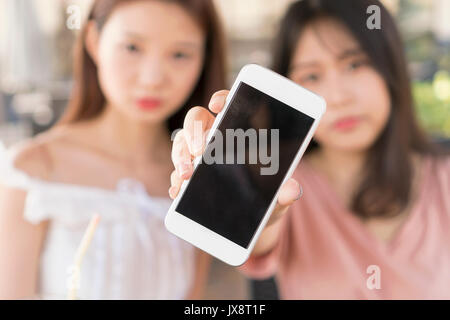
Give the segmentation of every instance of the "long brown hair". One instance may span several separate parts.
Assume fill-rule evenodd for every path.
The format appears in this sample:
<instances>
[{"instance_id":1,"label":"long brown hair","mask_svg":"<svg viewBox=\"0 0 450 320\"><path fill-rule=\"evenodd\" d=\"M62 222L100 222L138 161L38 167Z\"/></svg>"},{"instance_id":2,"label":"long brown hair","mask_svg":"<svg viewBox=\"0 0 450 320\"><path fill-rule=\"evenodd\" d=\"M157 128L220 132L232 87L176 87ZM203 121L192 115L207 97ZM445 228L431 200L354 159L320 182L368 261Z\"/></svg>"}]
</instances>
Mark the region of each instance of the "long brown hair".
<instances>
[{"instance_id":1,"label":"long brown hair","mask_svg":"<svg viewBox=\"0 0 450 320\"><path fill-rule=\"evenodd\" d=\"M353 197L351 208L357 215L363 218L378 216L394 216L406 208L411 199L411 190L413 175L413 167L410 156L413 151L423 155L444 155L448 153L432 142L419 126L414 112L410 81L401 38L394 21L390 14L378 0L348 0L344 1L328 0L303 0L292 3L281 23L279 33L274 43L274 51L273 70L287 77L295 46L303 30L313 21L324 16L336 19L347 27L359 43L370 59L372 64L382 77L388 86L391 100L391 113L385 128L368 152L368 159L365 165L364 176L360 185ZM380 7L381 29L369 30L366 26L367 8L372 5ZM320 147L317 141L313 140L306 153Z\"/></svg>"},{"instance_id":2,"label":"long brown hair","mask_svg":"<svg viewBox=\"0 0 450 320\"><path fill-rule=\"evenodd\" d=\"M206 105L214 92L224 88L226 84L226 56L225 39L222 26L212 0L158 0L177 4L184 8L199 24L205 32L206 39L203 69L196 86L190 96L176 113L168 119L168 127L170 131L182 127L184 117L190 107L198 105ZM99 84L96 65L88 53L85 43L87 28L87 23L81 31L74 53L74 84L68 106L59 123L70 123L95 118L103 111L106 101ZM116 6L122 3L139 0L95 0L87 20L94 22L100 32L108 18Z\"/></svg>"}]
</instances>

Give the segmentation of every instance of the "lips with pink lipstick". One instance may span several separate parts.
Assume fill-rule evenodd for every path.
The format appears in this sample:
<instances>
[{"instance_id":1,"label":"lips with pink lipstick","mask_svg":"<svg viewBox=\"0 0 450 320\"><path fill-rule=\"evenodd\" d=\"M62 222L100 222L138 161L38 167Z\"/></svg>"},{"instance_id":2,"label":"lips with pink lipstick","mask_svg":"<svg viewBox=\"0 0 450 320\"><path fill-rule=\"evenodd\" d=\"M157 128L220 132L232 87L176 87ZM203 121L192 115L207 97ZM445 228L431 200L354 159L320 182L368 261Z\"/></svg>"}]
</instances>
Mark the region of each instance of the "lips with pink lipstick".
<instances>
[{"instance_id":1,"label":"lips with pink lipstick","mask_svg":"<svg viewBox=\"0 0 450 320\"><path fill-rule=\"evenodd\" d=\"M343 117L333 122L333 128L340 131L345 131L353 129L360 124L362 120L362 116L346 116L348 117Z\"/></svg>"},{"instance_id":2,"label":"lips with pink lipstick","mask_svg":"<svg viewBox=\"0 0 450 320\"><path fill-rule=\"evenodd\" d=\"M137 100L137 104L141 110L153 110L158 108L162 104L162 100L157 98L147 97L143 98L141 98Z\"/></svg>"}]
</instances>

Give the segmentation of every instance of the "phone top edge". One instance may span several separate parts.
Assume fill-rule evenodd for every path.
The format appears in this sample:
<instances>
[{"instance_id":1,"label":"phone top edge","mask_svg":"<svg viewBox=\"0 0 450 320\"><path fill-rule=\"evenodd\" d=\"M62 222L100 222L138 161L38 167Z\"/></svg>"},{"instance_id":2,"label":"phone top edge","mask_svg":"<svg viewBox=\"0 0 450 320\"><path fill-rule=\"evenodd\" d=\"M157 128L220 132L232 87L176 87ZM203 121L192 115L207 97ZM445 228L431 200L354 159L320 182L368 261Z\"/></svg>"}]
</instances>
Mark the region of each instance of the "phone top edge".
<instances>
[{"instance_id":1,"label":"phone top edge","mask_svg":"<svg viewBox=\"0 0 450 320\"><path fill-rule=\"evenodd\" d=\"M254 87L291 106L300 111L305 111L305 106L310 112L308 115L318 119L326 112L326 101L323 97L296 83L290 79L268 68L255 64L248 64L243 66L239 72L231 89L230 90L232 91L238 87L239 82L243 82ZM305 101L304 105L297 102L293 103L289 93L291 93L295 91L296 93L301 92ZM273 84L277 84L283 90L288 92L288 94L281 95L273 88L267 88L266 82L272 81ZM312 104L314 105L315 109L311 110L308 106ZM265 81L260 81L263 77Z\"/></svg>"},{"instance_id":2,"label":"phone top edge","mask_svg":"<svg viewBox=\"0 0 450 320\"><path fill-rule=\"evenodd\" d=\"M298 84L287 77L284 76L274 71L269 68L253 63L249 63L251 64L247 64L242 67L240 72L238 73L250 71L253 69L270 74L284 81L288 81L289 82L293 85L298 87L304 90L320 99L325 106L326 108L326 102L324 98L318 94Z\"/></svg>"}]
</instances>

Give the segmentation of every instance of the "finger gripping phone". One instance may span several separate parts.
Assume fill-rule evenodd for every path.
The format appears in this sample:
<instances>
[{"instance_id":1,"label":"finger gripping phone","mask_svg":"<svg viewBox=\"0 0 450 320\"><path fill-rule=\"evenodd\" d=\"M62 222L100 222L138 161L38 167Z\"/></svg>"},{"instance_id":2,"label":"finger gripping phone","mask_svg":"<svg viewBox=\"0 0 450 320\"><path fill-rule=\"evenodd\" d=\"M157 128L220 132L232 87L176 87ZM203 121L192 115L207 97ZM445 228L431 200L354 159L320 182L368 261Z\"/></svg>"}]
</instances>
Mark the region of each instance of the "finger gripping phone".
<instances>
[{"instance_id":1,"label":"finger gripping phone","mask_svg":"<svg viewBox=\"0 0 450 320\"><path fill-rule=\"evenodd\" d=\"M289 179L300 160L311 139L326 108L325 100L286 78L260 66L252 64L241 69L230 91L223 109L217 116L208 134L204 154L194 160L194 173L188 181L184 181L177 197L173 202L165 218L165 226L172 233L204 251L233 266L239 266L247 260L276 203L280 187Z\"/></svg>"}]
</instances>

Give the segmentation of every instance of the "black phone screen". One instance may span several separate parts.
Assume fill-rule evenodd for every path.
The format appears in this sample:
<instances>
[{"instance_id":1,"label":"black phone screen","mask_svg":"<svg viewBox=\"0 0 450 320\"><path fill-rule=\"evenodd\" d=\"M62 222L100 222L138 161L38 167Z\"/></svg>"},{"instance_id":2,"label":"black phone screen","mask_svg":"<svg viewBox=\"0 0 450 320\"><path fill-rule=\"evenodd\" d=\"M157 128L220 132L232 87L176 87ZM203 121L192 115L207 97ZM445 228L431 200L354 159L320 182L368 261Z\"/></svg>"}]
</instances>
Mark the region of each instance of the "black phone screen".
<instances>
[{"instance_id":1,"label":"black phone screen","mask_svg":"<svg viewBox=\"0 0 450 320\"><path fill-rule=\"evenodd\" d=\"M201 161L196 168L175 210L179 213L198 223L244 248L248 247L258 227L288 171L290 166L314 122L313 118L241 81L236 92L204 152Z\"/></svg>"}]
</instances>

